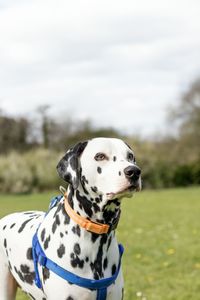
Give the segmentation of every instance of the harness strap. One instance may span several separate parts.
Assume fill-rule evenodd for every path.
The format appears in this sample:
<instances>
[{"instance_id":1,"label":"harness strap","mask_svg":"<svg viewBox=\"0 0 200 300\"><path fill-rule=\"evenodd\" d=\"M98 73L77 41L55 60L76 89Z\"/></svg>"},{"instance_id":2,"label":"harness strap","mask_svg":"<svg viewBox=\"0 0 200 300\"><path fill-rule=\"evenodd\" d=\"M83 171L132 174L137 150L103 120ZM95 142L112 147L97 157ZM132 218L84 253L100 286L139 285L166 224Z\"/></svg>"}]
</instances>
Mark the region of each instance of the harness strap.
<instances>
[{"instance_id":1,"label":"harness strap","mask_svg":"<svg viewBox=\"0 0 200 300\"><path fill-rule=\"evenodd\" d=\"M105 288L97 290L97 299L95 300L106 300L107 292L107 288Z\"/></svg>"},{"instance_id":2,"label":"harness strap","mask_svg":"<svg viewBox=\"0 0 200 300\"><path fill-rule=\"evenodd\" d=\"M118 267L114 275L108 278L101 279L99 280L89 279L81 277L70 272L58 265L46 256L40 244L36 233L33 238L33 256L35 271L35 284L41 289L42 285L39 274L38 267L38 263L42 266L47 268L65 280L73 284L75 284L81 287L90 289L94 290L105 289L109 286L115 282L119 273L121 265L121 258L124 251L124 247L120 244L118 245L120 257ZM101 299L103 298L98 298Z\"/></svg>"}]
</instances>

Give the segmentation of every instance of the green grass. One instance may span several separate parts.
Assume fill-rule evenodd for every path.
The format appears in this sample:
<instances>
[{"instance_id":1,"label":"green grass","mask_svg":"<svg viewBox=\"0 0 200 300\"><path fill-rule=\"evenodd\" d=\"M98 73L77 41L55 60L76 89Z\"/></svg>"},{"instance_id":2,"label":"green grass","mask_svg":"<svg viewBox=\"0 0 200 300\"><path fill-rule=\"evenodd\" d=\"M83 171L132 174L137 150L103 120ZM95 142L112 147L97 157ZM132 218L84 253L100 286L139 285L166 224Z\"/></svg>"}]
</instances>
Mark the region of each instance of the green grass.
<instances>
[{"instance_id":1,"label":"green grass","mask_svg":"<svg viewBox=\"0 0 200 300\"><path fill-rule=\"evenodd\" d=\"M119 241L123 243L125 247L125 251L123 259L123 269L125 280L125 300L196 300L200 299L200 192L200 188L189 188L187 189L175 189L152 191L145 191L137 194L131 199L124 199L121 219L117 233ZM0 215L2 216L8 213L19 210L46 209L49 201L53 193L18 196L10 196L0 195ZM27 299L20 291L16 300L23 300Z\"/></svg>"}]
</instances>

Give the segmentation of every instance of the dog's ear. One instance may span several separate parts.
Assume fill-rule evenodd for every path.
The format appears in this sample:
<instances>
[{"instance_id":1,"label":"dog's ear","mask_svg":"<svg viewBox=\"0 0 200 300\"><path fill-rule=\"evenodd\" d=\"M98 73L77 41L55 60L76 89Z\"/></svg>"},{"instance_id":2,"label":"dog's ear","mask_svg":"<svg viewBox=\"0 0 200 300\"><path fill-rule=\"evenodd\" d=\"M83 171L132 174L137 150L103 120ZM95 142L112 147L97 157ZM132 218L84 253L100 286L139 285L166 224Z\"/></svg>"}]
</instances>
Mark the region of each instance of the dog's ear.
<instances>
[{"instance_id":1,"label":"dog's ear","mask_svg":"<svg viewBox=\"0 0 200 300\"><path fill-rule=\"evenodd\" d=\"M80 178L80 171L79 158L82 153L87 145L88 141L84 141L86 142L81 142L77 144L73 147L69 149L59 162L57 166L57 171L60 177L73 186L74 189L77 189L79 184Z\"/></svg>"}]
</instances>

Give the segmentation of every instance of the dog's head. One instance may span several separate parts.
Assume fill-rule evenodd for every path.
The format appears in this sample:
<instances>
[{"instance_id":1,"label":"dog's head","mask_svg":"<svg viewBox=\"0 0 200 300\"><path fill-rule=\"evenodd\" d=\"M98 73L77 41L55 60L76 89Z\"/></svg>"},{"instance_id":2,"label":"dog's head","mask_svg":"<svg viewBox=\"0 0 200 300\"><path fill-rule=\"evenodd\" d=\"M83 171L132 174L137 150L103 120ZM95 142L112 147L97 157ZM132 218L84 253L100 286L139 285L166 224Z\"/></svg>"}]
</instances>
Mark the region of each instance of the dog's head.
<instances>
[{"instance_id":1,"label":"dog's head","mask_svg":"<svg viewBox=\"0 0 200 300\"><path fill-rule=\"evenodd\" d=\"M85 192L94 196L104 196L108 200L121 197L125 194L130 194L135 190L141 190L141 172L138 166L136 165L135 156L130 147L120 139L110 138L96 138L85 142L79 143L69 150L67 152L58 164L57 168L59 176L72 185L74 189L78 189L80 184Z\"/></svg>"}]
</instances>

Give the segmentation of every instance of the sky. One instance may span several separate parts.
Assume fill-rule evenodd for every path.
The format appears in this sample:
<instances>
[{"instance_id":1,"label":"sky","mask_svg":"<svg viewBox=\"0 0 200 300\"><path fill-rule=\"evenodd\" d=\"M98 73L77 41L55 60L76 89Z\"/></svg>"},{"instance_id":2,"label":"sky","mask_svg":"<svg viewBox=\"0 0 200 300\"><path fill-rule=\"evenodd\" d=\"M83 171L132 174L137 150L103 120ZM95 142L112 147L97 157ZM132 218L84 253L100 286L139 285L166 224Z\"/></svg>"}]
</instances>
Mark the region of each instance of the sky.
<instances>
[{"instance_id":1,"label":"sky","mask_svg":"<svg viewBox=\"0 0 200 300\"><path fill-rule=\"evenodd\" d=\"M200 75L200 0L170 0L166 1L154 0L120 0L75 0L71 1L63 0L0 0L0 108L5 113L12 116L33 115L38 106L47 104L51 107L49 112L55 118L82 120L90 119L94 125L103 127L111 126L125 133L147 136L160 132L166 132L171 129L166 120L168 109L177 104L181 96L189 87L193 80Z\"/></svg>"}]
</instances>

